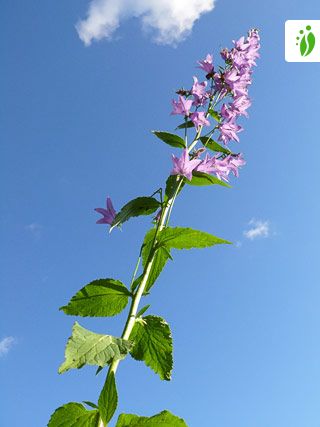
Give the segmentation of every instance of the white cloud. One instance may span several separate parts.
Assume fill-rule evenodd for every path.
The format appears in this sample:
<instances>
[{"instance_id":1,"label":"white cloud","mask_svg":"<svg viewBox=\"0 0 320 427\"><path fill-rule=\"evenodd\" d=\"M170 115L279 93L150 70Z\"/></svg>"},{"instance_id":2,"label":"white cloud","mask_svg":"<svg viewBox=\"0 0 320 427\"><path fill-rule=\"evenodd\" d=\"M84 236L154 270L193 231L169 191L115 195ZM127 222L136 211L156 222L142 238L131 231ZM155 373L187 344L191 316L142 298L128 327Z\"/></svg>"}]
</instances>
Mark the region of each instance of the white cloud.
<instances>
[{"instance_id":1,"label":"white cloud","mask_svg":"<svg viewBox=\"0 0 320 427\"><path fill-rule=\"evenodd\" d=\"M263 237L265 238L269 237L269 222L267 221L257 220L252 218L248 225L252 226L247 230L246 229L243 233L245 237L251 240L253 240L259 237Z\"/></svg>"},{"instance_id":2,"label":"white cloud","mask_svg":"<svg viewBox=\"0 0 320 427\"><path fill-rule=\"evenodd\" d=\"M3 338L0 342L0 356L2 356L8 353L15 341L15 339L11 336L10 336Z\"/></svg>"},{"instance_id":3,"label":"white cloud","mask_svg":"<svg viewBox=\"0 0 320 427\"><path fill-rule=\"evenodd\" d=\"M90 45L93 40L100 40L104 38L110 39L115 31L120 25L121 21L133 17L141 19L143 30L153 33L153 39L160 44L169 44L174 45L185 38L191 31L195 21L199 19L202 14L209 12L214 8L214 0L91 0L86 19L79 21L76 26L80 38L86 45Z\"/></svg>"},{"instance_id":4,"label":"white cloud","mask_svg":"<svg viewBox=\"0 0 320 427\"><path fill-rule=\"evenodd\" d=\"M39 238L43 229L43 226L41 224L35 223L31 223L25 226L25 230L26 230L31 233L36 237Z\"/></svg>"}]
</instances>

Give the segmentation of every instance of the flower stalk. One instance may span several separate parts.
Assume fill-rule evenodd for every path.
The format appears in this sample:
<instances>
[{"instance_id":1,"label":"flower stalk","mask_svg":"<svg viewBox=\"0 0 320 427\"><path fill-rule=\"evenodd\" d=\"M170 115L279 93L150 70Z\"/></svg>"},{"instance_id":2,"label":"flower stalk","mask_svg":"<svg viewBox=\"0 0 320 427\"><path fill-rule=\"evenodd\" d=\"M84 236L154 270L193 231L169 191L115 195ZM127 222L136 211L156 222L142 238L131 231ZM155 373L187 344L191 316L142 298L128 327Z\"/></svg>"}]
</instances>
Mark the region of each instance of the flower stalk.
<instances>
[{"instance_id":1,"label":"flower stalk","mask_svg":"<svg viewBox=\"0 0 320 427\"><path fill-rule=\"evenodd\" d=\"M172 361L172 339L169 325L161 317L153 315L142 316L149 306L138 311L141 300L154 284L174 249L202 248L230 242L205 232L184 227L170 227L169 223L175 202L184 185L227 185L230 173L237 177L239 168L245 164L241 154L235 154L212 139L215 132L219 132L218 141L222 141L225 146L231 141L239 141L237 133L244 129L235 122L241 116L247 116L246 110L251 104L248 94L248 87L251 83L251 69L259 55L259 36L257 30L250 30L247 38L240 38L231 50L223 49L221 54L226 66L215 70L212 54L198 62L199 68L205 71L207 81L200 82L194 75L192 89L177 91L178 99L172 101L172 114L184 116L184 124L177 127L184 131L184 138L168 132L154 131L155 135L169 145L182 150L180 157L172 156L173 168L166 184L165 192L160 188L149 197L139 197L130 201L117 212L114 208L111 199L107 198L106 207L94 209L103 216L96 223L110 225L110 231L133 217L152 214L157 211L153 228L147 232L134 269L129 289L117 279L99 279L89 283L73 296L68 304L61 308L66 314L96 317L114 316L122 311L131 302L121 337L99 334L89 331L75 322L72 335L67 342L64 362L59 369L60 374L72 368L82 368L85 364L98 366L98 371L109 364L105 381L97 405L90 402L84 403L92 409L87 409L81 404L71 402L57 409L50 419L48 427L57 427L61 425L85 425L89 427L107 427L116 410L118 400L115 376L121 360L130 353L135 360L142 360L163 380L171 379ZM120 414L116 427L128 425L159 425L188 427L185 422L168 411L163 411L149 418L128 414ZM212 118L217 122L205 135L201 137L204 126L210 126ZM194 136L188 146L188 128L195 129ZM142 260L142 274L136 278ZM224 100L220 111L216 111L217 105ZM199 141L202 148L195 149ZM209 156L209 150L215 152L213 156Z\"/></svg>"}]
</instances>

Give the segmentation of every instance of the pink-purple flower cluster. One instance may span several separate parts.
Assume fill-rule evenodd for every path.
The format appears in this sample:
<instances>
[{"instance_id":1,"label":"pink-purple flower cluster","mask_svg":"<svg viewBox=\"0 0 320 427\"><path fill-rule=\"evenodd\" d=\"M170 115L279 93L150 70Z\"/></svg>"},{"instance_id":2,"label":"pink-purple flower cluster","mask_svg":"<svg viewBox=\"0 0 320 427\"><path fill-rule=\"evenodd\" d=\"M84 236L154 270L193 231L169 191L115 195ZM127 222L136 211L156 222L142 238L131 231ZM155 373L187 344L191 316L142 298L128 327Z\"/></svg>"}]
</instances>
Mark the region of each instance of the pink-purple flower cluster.
<instances>
[{"instance_id":1,"label":"pink-purple flower cluster","mask_svg":"<svg viewBox=\"0 0 320 427\"><path fill-rule=\"evenodd\" d=\"M187 149L184 149L180 158L176 158L173 154L172 158L174 167L171 172L171 175L181 175L191 181L193 171L202 172L216 175L221 180L228 182L228 177L231 172L237 178L239 174L238 169L245 164L245 160L243 159L242 154L232 154L222 157L218 154L211 156L208 153L203 160L196 157L191 159Z\"/></svg>"},{"instance_id":2,"label":"pink-purple flower cluster","mask_svg":"<svg viewBox=\"0 0 320 427\"><path fill-rule=\"evenodd\" d=\"M193 84L190 90L180 90L178 100L172 100L173 109L171 114L184 116L184 118L192 121L197 130L202 126L210 126L209 114L206 108L208 100L215 105L230 96L233 102L223 103L219 113L223 121L216 126L220 133L219 140L226 144L230 141L239 141L238 133L244 129L235 122L239 116L248 116L247 111L251 104L251 101L248 95L248 87L251 83L252 66L256 65L255 59L259 57L260 42L260 38L257 30L253 29L249 31L247 38L242 37L237 41L233 41L234 46L230 51L226 48L221 51L221 55L224 60L226 65L222 71L215 72L212 55L208 54L204 60L198 61L198 68L202 69L206 74L206 79L211 81L211 85L208 91L208 81L199 82L197 77L193 76Z\"/></svg>"},{"instance_id":3,"label":"pink-purple flower cluster","mask_svg":"<svg viewBox=\"0 0 320 427\"><path fill-rule=\"evenodd\" d=\"M233 42L234 46L231 50L226 48L221 50L220 54L225 63L224 68L220 67L217 72L213 63L213 56L209 53L204 60L198 60L198 68L204 71L206 80L200 81L194 75L192 87L188 90L182 89L177 91L178 99L172 101L172 115L182 115L186 122L186 130L189 125L188 121L192 122L197 131L197 136L191 147L183 149L181 157L172 156L173 168L170 175L181 175L191 182L193 172L199 172L215 175L219 179L228 182L230 173L238 178L239 168L246 163L241 154L236 154L220 149L218 153L210 156L207 152L206 146L191 152L200 135L203 126L212 126L208 118L213 117L217 123L207 134L209 142L215 131L219 132L218 140L226 145L231 141L239 142L238 133L244 129L237 123L237 119L242 116L248 117L247 109L251 106L251 101L248 95L248 88L251 83L252 67L256 65L255 60L259 57L260 39L257 29L253 29L248 32L248 36ZM103 224L113 224L116 214L110 198L107 198L106 208L98 208L94 210L103 215L96 223ZM200 156L205 153L204 159ZM218 110L218 104L222 104ZM159 213L155 219L159 218Z\"/></svg>"},{"instance_id":4,"label":"pink-purple flower cluster","mask_svg":"<svg viewBox=\"0 0 320 427\"><path fill-rule=\"evenodd\" d=\"M241 154L230 154L222 158L222 157L217 154L213 156L206 154L205 159L197 166L196 171L215 175L221 180L228 182L228 177L231 172L234 176L238 177L239 173L238 169L246 163Z\"/></svg>"},{"instance_id":5,"label":"pink-purple flower cluster","mask_svg":"<svg viewBox=\"0 0 320 427\"><path fill-rule=\"evenodd\" d=\"M198 67L205 72L207 81L200 82L197 77L193 76L193 84L190 90L178 90L178 101L172 100L173 109L171 114L184 116L185 120L192 121L197 131L204 126L211 126L209 119L211 115L217 120L217 124L209 133L209 139L217 130L219 134L218 139L226 145L231 141L239 142L239 133L244 129L237 123L237 119L242 116L248 117L247 109L251 106L251 101L248 95L248 88L251 83L252 67L256 65L255 60L259 57L260 39L257 29L253 29L248 32L248 37L241 37L238 41L233 41L234 46L230 51L226 48L221 51L221 56L225 62L225 66L216 71L213 62L213 56L209 53L205 59L198 61ZM203 172L216 175L221 180L228 181L228 177L231 173L238 177L238 169L246 163L241 154L231 154L227 155L220 152L212 157L206 154L204 159L200 159L200 151L189 154L186 148L179 159L173 155L173 164L172 175L182 175L191 180L193 171ZM216 109L219 103L221 108Z\"/></svg>"},{"instance_id":6,"label":"pink-purple flower cluster","mask_svg":"<svg viewBox=\"0 0 320 427\"><path fill-rule=\"evenodd\" d=\"M260 42L260 38L257 30L254 29L249 31L247 38L241 37L238 41L234 41L234 46L230 51L226 48L221 51L221 55L227 65L225 70L219 73L215 73L214 77L216 89L220 91L220 97L231 96L233 102L224 103L221 108L221 116L223 120L218 126L220 133L219 140L226 144L231 140L239 142L238 133L244 129L235 122L239 116L248 116L247 111L251 104L251 101L248 95L248 87L251 83L252 66L256 65L255 59L259 57Z\"/></svg>"},{"instance_id":7,"label":"pink-purple flower cluster","mask_svg":"<svg viewBox=\"0 0 320 427\"><path fill-rule=\"evenodd\" d=\"M193 99L187 99L183 96L179 95L178 101L172 99L172 105L173 109L171 113L173 115L182 115L187 118L189 118L197 129L201 126L210 126L210 123L206 116L208 115L203 111L197 111L191 112L191 108L196 105L197 107L204 106L208 98L207 92L202 92L202 88L206 87L201 85L208 83L204 82L200 84L196 82L193 87L195 86L195 90L191 89L190 94L193 94ZM196 79L196 77L193 78Z\"/></svg>"}]
</instances>

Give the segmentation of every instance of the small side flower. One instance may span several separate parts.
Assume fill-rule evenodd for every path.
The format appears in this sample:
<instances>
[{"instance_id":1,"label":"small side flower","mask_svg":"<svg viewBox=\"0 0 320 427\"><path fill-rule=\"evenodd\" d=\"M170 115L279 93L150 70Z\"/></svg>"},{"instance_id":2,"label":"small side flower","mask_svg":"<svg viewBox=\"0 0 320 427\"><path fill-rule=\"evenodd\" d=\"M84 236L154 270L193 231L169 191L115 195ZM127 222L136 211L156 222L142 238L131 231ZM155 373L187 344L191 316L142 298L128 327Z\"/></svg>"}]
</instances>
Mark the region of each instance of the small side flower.
<instances>
[{"instance_id":1,"label":"small side flower","mask_svg":"<svg viewBox=\"0 0 320 427\"><path fill-rule=\"evenodd\" d=\"M102 218L99 219L95 222L98 224L106 224L111 225L116 215L116 212L114 208L110 197L107 197L106 202L106 209L104 208L95 208L94 210L102 215Z\"/></svg>"},{"instance_id":2,"label":"small side flower","mask_svg":"<svg viewBox=\"0 0 320 427\"><path fill-rule=\"evenodd\" d=\"M178 158L172 154L173 168L171 172L171 175L180 175L186 177L190 182L192 178L192 172L201 162L201 160L195 159L190 160L189 156L188 151L187 149L184 149L182 154L180 158Z\"/></svg>"}]
</instances>

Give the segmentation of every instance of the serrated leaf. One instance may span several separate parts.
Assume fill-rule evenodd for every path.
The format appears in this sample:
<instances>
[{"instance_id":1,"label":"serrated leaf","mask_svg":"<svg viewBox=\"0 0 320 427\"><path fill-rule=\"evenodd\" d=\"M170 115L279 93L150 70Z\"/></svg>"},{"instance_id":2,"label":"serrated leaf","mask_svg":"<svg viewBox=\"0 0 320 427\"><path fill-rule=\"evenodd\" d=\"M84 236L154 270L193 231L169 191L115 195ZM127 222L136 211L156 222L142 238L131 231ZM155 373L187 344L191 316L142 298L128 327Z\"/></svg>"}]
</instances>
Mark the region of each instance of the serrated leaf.
<instances>
[{"instance_id":1,"label":"serrated leaf","mask_svg":"<svg viewBox=\"0 0 320 427\"><path fill-rule=\"evenodd\" d=\"M174 415L168 411L162 411L162 412L151 417L142 417L132 414L121 414L118 419L116 427L188 427L184 420Z\"/></svg>"},{"instance_id":2,"label":"serrated leaf","mask_svg":"<svg viewBox=\"0 0 320 427\"><path fill-rule=\"evenodd\" d=\"M165 202L169 201L167 200L171 198L172 198L175 192L180 178L176 175L170 175L167 180L166 182L165 195ZM185 183L185 179L180 185L178 193L179 194L183 187Z\"/></svg>"},{"instance_id":3,"label":"serrated leaf","mask_svg":"<svg viewBox=\"0 0 320 427\"><path fill-rule=\"evenodd\" d=\"M140 317L147 311L150 306L150 304L147 305L140 309L138 313L136 314L136 318Z\"/></svg>"},{"instance_id":4,"label":"serrated leaf","mask_svg":"<svg viewBox=\"0 0 320 427\"><path fill-rule=\"evenodd\" d=\"M98 409L98 407L95 403L88 401L83 401L84 405L85 403L86 405L91 407L95 409Z\"/></svg>"},{"instance_id":5,"label":"serrated leaf","mask_svg":"<svg viewBox=\"0 0 320 427\"><path fill-rule=\"evenodd\" d=\"M191 181L187 181L187 184L194 186L218 185L226 187L231 188L231 186L225 182L212 175L206 173L195 171L193 171L192 175L192 179Z\"/></svg>"},{"instance_id":6,"label":"serrated leaf","mask_svg":"<svg viewBox=\"0 0 320 427\"><path fill-rule=\"evenodd\" d=\"M213 246L219 244L230 244L231 242L217 237L210 234L206 232L195 230L189 228L177 227L173 228L167 227L159 234L158 243L159 246L163 245L170 249L173 248L178 249L182 249L201 248Z\"/></svg>"},{"instance_id":7,"label":"serrated leaf","mask_svg":"<svg viewBox=\"0 0 320 427\"><path fill-rule=\"evenodd\" d=\"M215 141L211 138L204 137L200 137L199 139L204 146L212 151L217 152L221 152L225 154L232 154L232 152L228 149L222 146Z\"/></svg>"},{"instance_id":8,"label":"serrated leaf","mask_svg":"<svg viewBox=\"0 0 320 427\"><path fill-rule=\"evenodd\" d=\"M84 287L72 297L69 304L60 308L65 314L70 315L89 316L94 317L113 316L121 312L126 306L128 302L128 298L131 294L124 284L120 281L109 278L105 279L101 279L93 281Z\"/></svg>"},{"instance_id":9,"label":"serrated leaf","mask_svg":"<svg viewBox=\"0 0 320 427\"><path fill-rule=\"evenodd\" d=\"M186 145L184 139L179 136L168 132L158 131L153 131L151 132L155 135L161 140L169 145L173 147L180 148L185 148Z\"/></svg>"},{"instance_id":10,"label":"serrated leaf","mask_svg":"<svg viewBox=\"0 0 320 427\"><path fill-rule=\"evenodd\" d=\"M99 421L99 412L96 410L88 410L81 404L72 402L58 408L52 415L48 423L48 427L98 427Z\"/></svg>"},{"instance_id":11,"label":"serrated leaf","mask_svg":"<svg viewBox=\"0 0 320 427\"><path fill-rule=\"evenodd\" d=\"M131 291L134 292L136 288L140 285L143 275L142 273L141 275L137 277L134 281L131 286Z\"/></svg>"},{"instance_id":12,"label":"serrated leaf","mask_svg":"<svg viewBox=\"0 0 320 427\"><path fill-rule=\"evenodd\" d=\"M68 340L65 351L65 360L59 369L59 373L63 373L73 368L79 369L86 365L104 366L113 360L124 358L133 345L128 341L108 335L98 334L90 331L80 326L78 322L75 322L72 331L72 335Z\"/></svg>"},{"instance_id":13,"label":"serrated leaf","mask_svg":"<svg viewBox=\"0 0 320 427\"><path fill-rule=\"evenodd\" d=\"M194 127L194 123L190 120L190 121L185 122L176 127L176 129L181 129L190 128Z\"/></svg>"},{"instance_id":14,"label":"serrated leaf","mask_svg":"<svg viewBox=\"0 0 320 427\"><path fill-rule=\"evenodd\" d=\"M114 220L111 226L110 231L115 227L119 226L132 217L144 215L149 215L155 212L159 207L161 203L152 197L139 197L132 200L122 207L120 211L116 215Z\"/></svg>"},{"instance_id":15,"label":"serrated leaf","mask_svg":"<svg viewBox=\"0 0 320 427\"><path fill-rule=\"evenodd\" d=\"M137 319L130 336L130 340L133 342L133 347L130 352L132 357L137 360L144 361L146 365L150 367L163 380L170 380L173 365L172 348L172 338L170 329L168 324L165 320L157 316L149 315L139 319Z\"/></svg>"},{"instance_id":16,"label":"serrated leaf","mask_svg":"<svg viewBox=\"0 0 320 427\"><path fill-rule=\"evenodd\" d=\"M111 420L117 407L118 402L118 398L116 386L114 372L108 373L107 379L101 392L98 402L99 409L102 420L107 423Z\"/></svg>"},{"instance_id":17,"label":"serrated leaf","mask_svg":"<svg viewBox=\"0 0 320 427\"><path fill-rule=\"evenodd\" d=\"M156 231L156 230L157 229L153 228L146 233L142 246L141 256L142 258L142 266L145 267L149 257L152 247L153 244Z\"/></svg>"},{"instance_id":18,"label":"serrated leaf","mask_svg":"<svg viewBox=\"0 0 320 427\"><path fill-rule=\"evenodd\" d=\"M153 261L145 288L144 293L147 293L153 285L163 269L166 263L171 256L167 248L162 247L158 247L154 255ZM149 258L149 257L153 242L155 233L155 229L151 229L146 235L144 240L142 252L142 264L144 268Z\"/></svg>"}]
</instances>

